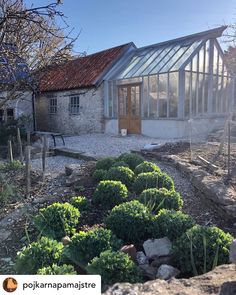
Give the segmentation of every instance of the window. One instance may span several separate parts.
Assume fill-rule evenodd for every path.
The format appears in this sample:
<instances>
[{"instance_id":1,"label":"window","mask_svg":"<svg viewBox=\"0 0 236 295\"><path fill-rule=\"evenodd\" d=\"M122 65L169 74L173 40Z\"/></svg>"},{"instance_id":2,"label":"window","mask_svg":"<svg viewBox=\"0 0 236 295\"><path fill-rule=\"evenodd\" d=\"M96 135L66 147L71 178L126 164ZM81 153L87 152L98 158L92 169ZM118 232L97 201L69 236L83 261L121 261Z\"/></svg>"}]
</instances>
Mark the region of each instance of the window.
<instances>
[{"instance_id":1,"label":"window","mask_svg":"<svg viewBox=\"0 0 236 295\"><path fill-rule=\"evenodd\" d=\"M50 114L56 114L57 112L57 98L50 98L50 106L49 110Z\"/></svg>"},{"instance_id":2,"label":"window","mask_svg":"<svg viewBox=\"0 0 236 295\"><path fill-rule=\"evenodd\" d=\"M8 121L13 121L14 119L14 109L10 108L6 110L7 120Z\"/></svg>"},{"instance_id":3,"label":"window","mask_svg":"<svg viewBox=\"0 0 236 295\"><path fill-rule=\"evenodd\" d=\"M74 97L70 97L70 114L73 115L78 115L79 113L80 104L79 101L79 96L72 96Z\"/></svg>"}]
</instances>

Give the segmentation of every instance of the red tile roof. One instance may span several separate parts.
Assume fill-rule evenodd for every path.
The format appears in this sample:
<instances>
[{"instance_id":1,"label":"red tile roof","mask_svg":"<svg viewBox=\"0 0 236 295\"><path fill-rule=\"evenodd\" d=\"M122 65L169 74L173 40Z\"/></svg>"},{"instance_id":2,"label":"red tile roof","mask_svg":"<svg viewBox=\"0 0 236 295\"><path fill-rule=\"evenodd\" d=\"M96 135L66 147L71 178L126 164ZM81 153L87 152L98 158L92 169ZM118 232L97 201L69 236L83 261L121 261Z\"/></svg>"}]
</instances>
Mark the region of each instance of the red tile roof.
<instances>
[{"instance_id":1,"label":"red tile roof","mask_svg":"<svg viewBox=\"0 0 236 295\"><path fill-rule=\"evenodd\" d=\"M133 43L128 43L123 45L92 54L84 57L80 57L76 59L69 61L62 65L55 66L46 70L43 74L40 80L40 92L48 91L65 90L80 88L85 88L97 85L97 83L100 79L110 68L113 64Z\"/></svg>"}]
</instances>

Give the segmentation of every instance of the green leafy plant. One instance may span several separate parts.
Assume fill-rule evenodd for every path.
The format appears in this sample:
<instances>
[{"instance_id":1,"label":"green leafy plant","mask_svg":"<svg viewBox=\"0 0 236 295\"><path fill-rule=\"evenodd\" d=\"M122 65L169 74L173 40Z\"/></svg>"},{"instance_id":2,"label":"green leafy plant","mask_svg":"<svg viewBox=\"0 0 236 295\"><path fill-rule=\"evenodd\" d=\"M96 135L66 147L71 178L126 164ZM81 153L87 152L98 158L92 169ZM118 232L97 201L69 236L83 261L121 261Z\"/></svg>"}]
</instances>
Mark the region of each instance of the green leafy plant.
<instances>
[{"instance_id":1,"label":"green leafy plant","mask_svg":"<svg viewBox=\"0 0 236 295\"><path fill-rule=\"evenodd\" d=\"M99 182L103 180L106 180L107 178L107 170L100 169L96 169L98 170L95 170L92 176L92 177L95 182Z\"/></svg>"},{"instance_id":2,"label":"green leafy plant","mask_svg":"<svg viewBox=\"0 0 236 295\"><path fill-rule=\"evenodd\" d=\"M119 181L105 180L107 181L101 181L98 185L94 193L92 201L95 204L100 204L104 206L106 208L110 209L116 205L121 203L125 201L127 199L128 195L128 191L125 185L123 184Z\"/></svg>"},{"instance_id":3,"label":"green leafy plant","mask_svg":"<svg viewBox=\"0 0 236 295\"><path fill-rule=\"evenodd\" d=\"M190 275L196 275L202 274L211 270L218 265L224 264L229 262L229 249L231 244L234 238L229 234L216 227L209 227L205 226L195 225L174 242L173 247L173 256L176 266L180 269L183 274Z\"/></svg>"},{"instance_id":4,"label":"green leafy plant","mask_svg":"<svg viewBox=\"0 0 236 295\"><path fill-rule=\"evenodd\" d=\"M37 273L39 275L75 275L77 274L73 266L72 265L68 265L64 264L62 265L52 264L52 266L44 267L38 270Z\"/></svg>"},{"instance_id":5,"label":"green leafy plant","mask_svg":"<svg viewBox=\"0 0 236 295\"><path fill-rule=\"evenodd\" d=\"M158 166L151 162L145 161L143 162L137 166L136 167L134 171L136 175L141 174L139 173L152 172L161 172L160 168Z\"/></svg>"},{"instance_id":6,"label":"green leafy plant","mask_svg":"<svg viewBox=\"0 0 236 295\"><path fill-rule=\"evenodd\" d=\"M110 230L102 228L98 228L85 232L80 232L76 234L72 237L71 242L65 250L65 256L69 258L72 262L84 267L88 264L89 261L95 257L100 255L100 253L106 250L118 250L122 244Z\"/></svg>"},{"instance_id":7,"label":"green leafy plant","mask_svg":"<svg viewBox=\"0 0 236 295\"><path fill-rule=\"evenodd\" d=\"M85 187L82 185L80 185L76 184L74 188L75 192L80 193L84 193L85 191Z\"/></svg>"},{"instance_id":8,"label":"green leafy plant","mask_svg":"<svg viewBox=\"0 0 236 295\"><path fill-rule=\"evenodd\" d=\"M102 252L99 257L95 257L87 267L88 274L100 274L102 278L103 285L111 285L118 282L125 282L134 283L142 281L142 276L140 271L136 265L126 253L120 252L115 252L108 250L109 251Z\"/></svg>"},{"instance_id":9,"label":"green leafy plant","mask_svg":"<svg viewBox=\"0 0 236 295\"><path fill-rule=\"evenodd\" d=\"M24 247L22 251L17 253L16 261L15 266L16 272L19 274L36 274L38 269L47 266L51 265L54 263L59 263L61 258L63 246L62 243L58 242L55 240L50 239L46 237L42 237L39 241L33 243L26 247Z\"/></svg>"},{"instance_id":10,"label":"green leafy plant","mask_svg":"<svg viewBox=\"0 0 236 295\"><path fill-rule=\"evenodd\" d=\"M136 193L139 194L143 191L149 188L165 188L169 190L173 190L174 188L174 183L170 176L166 175L168 174L157 172L147 172L143 173L140 173L136 178L133 185L133 188Z\"/></svg>"},{"instance_id":11,"label":"green leafy plant","mask_svg":"<svg viewBox=\"0 0 236 295\"><path fill-rule=\"evenodd\" d=\"M150 212L148 208L136 200L132 200L134 201L127 202L114 207L108 216L105 220L107 227L113 231L117 237L127 242L132 243L139 242L150 236L150 230L153 225L153 217Z\"/></svg>"},{"instance_id":12,"label":"green leafy plant","mask_svg":"<svg viewBox=\"0 0 236 295\"><path fill-rule=\"evenodd\" d=\"M107 179L110 180L115 180L120 181L124 184L129 188L132 186L134 179L134 172L130 169L128 167L124 167L120 166L122 167L114 167L110 169L109 170L107 174Z\"/></svg>"},{"instance_id":13,"label":"green leafy plant","mask_svg":"<svg viewBox=\"0 0 236 295\"><path fill-rule=\"evenodd\" d=\"M51 238L59 240L63 237L75 233L75 228L78 223L79 218L80 214L79 210L70 204L68 203L60 204L62 203L55 203L40 210L38 215L34 218L34 223L36 227L40 232L42 234Z\"/></svg>"},{"instance_id":14,"label":"green leafy plant","mask_svg":"<svg viewBox=\"0 0 236 295\"><path fill-rule=\"evenodd\" d=\"M180 194L173 190L168 190L164 188L156 189L158 188L151 188L143 191L140 195L138 199L140 202L147 206L150 210L154 212L158 212L161 209L170 209L177 210L181 209L183 205L183 201L180 195Z\"/></svg>"},{"instance_id":15,"label":"green leafy plant","mask_svg":"<svg viewBox=\"0 0 236 295\"><path fill-rule=\"evenodd\" d=\"M11 162L9 162L4 165L4 169L7 170L18 170L23 168L23 167L22 163L18 160L14 160Z\"/></svg>"},{"instance_id":16,"label":"green leafy plant","mask_svg":"<svg viewBox=\"0 0 236 295\"><path fill-rule=\"evenodd\" d=\"M135 168L144 161L143 157L139 155L132 153L123 153L125 154L121 154L118 158L118 161L122 161L128 164L129 168L134 171Z\"/></svg>"},{"instance_id":17,"label":"green leafy plant","mask_svg":"<svg viewBox=\"0 0 236 295\"><path fill-rule=\"evenodd\" d=\"M81 212L84 211L88 210L90 206L90 204L87 198L83 196L76 196L71 198L70 203Z\"/></svg>"},{"instance_id":18,"label":"green leafy plant","mask_svg":"<svg viewBox=\"0 0 236 295\"><path fill-rule=\"evenodd\" d=\"M0 173L0 184L1 182L0 189L0 201L3 205L17 199L19 199L22 197L17 189L4 175Z\"/></svg>"},{"instance_id":19,"label":"green leafy plant","mask_svg":"<svg viewBox=\"0 0 236 295\"><path fill-rule=\"evenodd\" d=\"M98 170L102 169L103 170L109 170L114 163L115 163L116 159L113 157L108 157L101 159L97 161L95 169Z\"/></svg>"},{"instance_id":20,"label":"green leafy plant","mask_svg":"<svg viewBox=\"0 0 236 295\"><path fill-rule=\"evenodd\" d=\"M162 209L155 218L154 225L153 233L154 237L158 238L167 237L172 241L176 240L178 238L189 229L193 227L195 224L195 222L190 216L179 211L170 210Z\"/></svg>"},{"instance_id":21,"label":"green leafy plant","mask_svg":"<svg viewBox=\"0 0 236 295\"><path fill-rule=\"evenodd\" d=\"M129 165L123 161L117 161L111 166L114 167L129 167Z\"/></svg>"}]
</instances>

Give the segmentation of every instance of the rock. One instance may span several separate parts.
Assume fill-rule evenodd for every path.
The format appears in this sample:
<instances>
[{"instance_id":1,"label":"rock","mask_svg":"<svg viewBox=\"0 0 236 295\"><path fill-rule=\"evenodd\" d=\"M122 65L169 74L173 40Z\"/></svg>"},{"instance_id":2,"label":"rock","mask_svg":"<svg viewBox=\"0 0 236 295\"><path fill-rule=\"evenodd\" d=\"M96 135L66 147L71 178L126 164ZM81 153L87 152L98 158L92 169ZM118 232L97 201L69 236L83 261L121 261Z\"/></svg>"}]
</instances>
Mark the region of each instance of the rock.
<instances>
[{"instance_id":1,"label":"rock","mask_svg":"<svg viewBox=\"0 0 236 295\"><path fill-rule=\"evenodd\" d=\"M170 265L164 264L162 264L158 269L156 277L157 278L165 280L167 280L173 277L175 277L180 274L180 271L179 270L175 268Z\"/></svg>"},{"instance_id":2,"label":"rock","mask_svg":"<svg viewBox=\"0 0 236 295\"><path fill-rule=\"evenodd\" d=\"M153 280L154 279L156 278L157 270L158 269L151 266L148 264L143 264L145 265L140 265L139 267L142 271L144 276L148 277L148 278Z\"/></svg>"},{"instance_id":3,"label":"rock","mask_svg":"<svg viewBox=\"0 0 236 295\"><path fill-rule=\"evenodd\" d=\"M137 261L136 260L137 251L134 245L132 243L131 245L127 245L123 246L120 250L121 251L128 254L132 259L133 261Z\"/></svg>"},{"instance_id":4,"label":"rock","mask_svg":"<svg viewBox=\"0 0 236 295\"><path fill-rule=\"evenodd\" d=\"M152 261L150 263L151 266L156 267L157 267L157 268L163 264L170 264L171 260L171 256L167 256L155 257L156 256L152 257Z\"/></svg>"},{"instance_id":5,"label":"rock","mask_svg":"<svg viewBox=\"0 0 236 295\"><path fill-rule=\"evenodd\" d=\"M64 237L63 237L61 241L64 246L68 245L71 241L70 237L66 236Z\"/></svg>"},{"instance_id":6,"label":"rock","mask_svg":"<svg viewBox=\"0 0 236 295\"><path fill-rule=\"evenodd\" d=\"M229 259L231 263L235 263L236 265L236 240L234 240L231 245L230 248Z\"/></svg>"},{"instance_id":7,"label":"rock","mask_svg":"<svg viewBox=\"0 0 236 295\"><path fill-rule=\"evenodd\" d=\"M236 265L232 264L224 265L217 267L212 271L206 274L192 278L188 279L176 279L174 278L169 281L161 280L158 279L141 284L118 283L108 289L104 294L105 295L170 295L231 295L236 294L236 280L235 282Z\"/></svg>"},{"instance_id":8,"label":"rock","mask_svg":"<svg viewBox=\"0 0 236 295\"><path fill-rule=\"evenodd\" d=\"M8 239L11 234L11 231L3 229L2 229L0 233L0 243L4 242L7 238Z\"/></svg>"},{"instance_id":9,"label":"rock","mask_svg":"<svg viewBox=\"0 0 236 295\"><path fill-rule=\"evenodd\" d=\"M139 265L149 264L148 263L148 259L144 253L143 251L138 251L136 255L136 260Z\"/></svg>"},{"instance_id":10,"label":"rock","mask_svg":"<svg viewBox=\"0 0 236 295\"><path fill-rule=\"evenodd\" d=\"M5 258L1 258L0 260L6 263L11 263L12 262L12 258L11 257L7 257Z\"/></svg>"},{"instance_id":11,"label":"rock","mask_svg":"<svg viewBox=\"0 0 236 295\"><path fill-rule=\"evenodd\" d=\"M71 186L80 180L81 176L83 175L83 171L81 170L79 171L75 171L69 176L68 177L66 180L66 184L67 186Z\"/></svg>"},{"instance_id":12,"label":"rock","mask_svg":"<svg viewBox=\"0 0 236 295\"><path fill-rule=\"evenodd\" d=\"M76 172L81 171L81 164L69 164L71 165L66 165L65 168L65 173L68 177L69 176L73 173Z\"/></svg>"},{"instance_id":13,"label":"rock","mask_svg":"<svg viewBox=\"0 0 236 295\"><path fill-rule=\"evenodd\" d=\"M147 256L148 257L150 258L154 256L165 256L169 255L172 247L172 244L170 240L166 237L159 239L150 239L144 242L143 247L145 252Z\"/></svg>"}]
</instances>

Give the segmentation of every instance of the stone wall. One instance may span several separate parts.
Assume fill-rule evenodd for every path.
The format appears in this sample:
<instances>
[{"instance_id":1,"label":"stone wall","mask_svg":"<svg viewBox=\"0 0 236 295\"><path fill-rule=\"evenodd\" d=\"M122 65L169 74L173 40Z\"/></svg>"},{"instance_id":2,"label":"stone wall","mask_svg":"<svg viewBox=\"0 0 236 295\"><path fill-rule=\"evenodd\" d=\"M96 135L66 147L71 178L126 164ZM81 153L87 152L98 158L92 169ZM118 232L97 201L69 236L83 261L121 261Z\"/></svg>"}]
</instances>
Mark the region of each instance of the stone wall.
<instances>
[{"instance_id":1,"label":"stone wall","mask_svg":"<svg viewBox=\"0 0 236 295\"><path fill-rule=\"evenodd\" d=\"M46 93L42 93L39 97L36 98L36 120L37 130L46 131L60 132L64 134L79 134L86 133L103 132L103 115L104 111L103 100L103 84L97 88L62 91ZM80 111L78 115L71 115L69 111L70 97L73 96L80 96ZM50 104L50 97L57 98L57 114L50 114L49 110Z\"/></svg>"}]
</instances>

